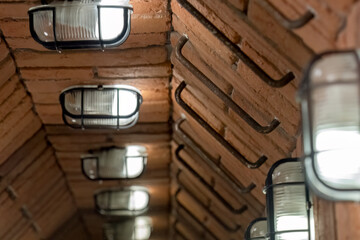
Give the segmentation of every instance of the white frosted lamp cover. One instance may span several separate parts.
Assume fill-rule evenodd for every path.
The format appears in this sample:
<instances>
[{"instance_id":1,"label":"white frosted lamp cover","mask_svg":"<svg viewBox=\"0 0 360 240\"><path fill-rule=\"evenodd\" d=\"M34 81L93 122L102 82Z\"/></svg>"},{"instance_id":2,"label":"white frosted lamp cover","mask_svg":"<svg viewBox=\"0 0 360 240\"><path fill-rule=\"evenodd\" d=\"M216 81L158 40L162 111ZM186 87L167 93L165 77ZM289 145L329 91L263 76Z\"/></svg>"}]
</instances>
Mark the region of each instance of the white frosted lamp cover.
<instances>
[{"instance_id":1,"label":"white frosted lamp cover","mask_svg":"<svg viewBox=\"0 0 360 240\"><path fill-rule=\"evenodd\" d=\"M139 177L145 170L147 162L147 155L145 146L132 145L122 148L112 147L93 151L89 154L82 156L82 170L85 176L91 180L99 180L122 179L131 179Z\"/></svg>"},{"instance_id":2,"label":"white frosted lamp cover","mask_svg":"<svg viewBox=\"0 0 360 240\"><path fill-rule=\"evenodd\" d=\"M139 90L133 87L125 85L105 85L103 86L76 86L68 88L62 91L60 95L60 101L64 123L69 126L75 128L80 128L84 129L89 128L107 128L124 129L129 128L136 124L139 116L139 109L142 102L142 97Z\"/></svg>"},{"instance_id":3,"label":"white frosted lamp cover","mask_svg":"<svg viewBox=\"0 0 360 240\"><path fill-rule=\"evenodd\" d=\"M123 43L129 35L130 31L130 18L132 11L132 7L127 0L76 0L72 1L55 1L49 4L30 8L28 12L29 16L30 30L32 37L46 48L54 50L90 48L104 48L117 46Z\"/></svg>"},{"instance_id":4,"label":"white frosted lamp cover","mask_svg":"<svg viewBox=\"0 0 360 240\"><path fill-rule=\"evenodd\" d=\"M359 51L345 51L341 52L330 52L319 55L314 59L306 70L299 94L299 100L301 101L303 126L304 156L306 179L311 189L319 196L332 200L339 200L360 201L360 104L360 97L359 93L360 85L360 76Z\"/></svg>"},{"instance_id":5,"label":"white frosted lamp cover","mask_svg":"<svg viewBox=\"0 0 360 240\"><path fill-rule=\"evenodd\" d=\"M147 240L150 238L152 230L152 220L150 217L140 216L133 218L127 218L117 222L105 223L103 227L104 233L104 239L107 240Z\"/></svg>"},{"instance_id":6,"label":"white frosted lamp cover","mask_svg":"<svg viewBox=\"0 0 360 240\"><path fill-rule=\"evenodd\" d=\"M296 159L284 159L277 162L271 167L266 180L266 191L268 223L268 231L270 240L314 240L313 221L313 216L311 200L305 184L303 168L302 163Z\"/></svg>"},{"instance_id":7,"label":"white frosted lamp cover","mask_svg":"<svg viewBox=\"0 0 360 240\"><path fill-rule=\"evenodd\" d=\"M136 216L143 213L147 211L149 203L150 197L147 188L138 186L132 186L130 187L125 187L116 189L102 190L94 195L95 203L95 207L97 211L101 214L109 216Z\"/></svg>"},{"instance_id":8,"label":"white frosted lamp cover","mask_svg":"<svg viewBox=\"0 0 360 240\"><path fill-rule=\"evenodd\" d=\"M266 240L267 238L267 230L268 232L267 225L267 219L265 218L257 218L250 223L246 230L245 235L245 240Z\"/></svg>"}]
</instances>

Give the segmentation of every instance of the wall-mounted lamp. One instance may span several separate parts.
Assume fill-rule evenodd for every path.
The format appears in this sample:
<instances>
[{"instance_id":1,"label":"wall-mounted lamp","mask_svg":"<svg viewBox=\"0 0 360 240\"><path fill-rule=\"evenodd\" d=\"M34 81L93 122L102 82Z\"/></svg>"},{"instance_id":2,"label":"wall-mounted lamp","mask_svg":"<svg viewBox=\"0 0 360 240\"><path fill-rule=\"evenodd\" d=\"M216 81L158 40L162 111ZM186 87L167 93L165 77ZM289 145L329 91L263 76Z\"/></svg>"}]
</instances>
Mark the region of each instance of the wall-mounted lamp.
<instances>
[{"instance_id":1,"label":"wall-mounted lamp","mask_svg":"<svg viewBox=\"0 0 360 240\"><path fill-rule=\"evenodd\" d=\"M324 198L335 200L341 200L360 201L360 80L360 68L359 51L344 51L340 52L330 52L324 53L315 57L306 70L299 95L299 100L301 101L303 130L304 160L306 179L309 186L316 194Z\"/></svg>"},{"instance_id":2,"label":"wall-mounted lamp","mask_svg":"<svg viewBox=\"0 0 360 240\"><path fill-rule=\"evenodd\" d=\"M133 87L123 85L113 86L76 86L68 88L62 91L60 95L60 102L62 109L62 116L65 123L71 127L76 128L111 128L122 129L129 128L136 124L139 116L139 109L142 102L142 97L139 90Z\"/></svg>"},{"instance_id":3,"label":"wall-mounted lamp","mask_svg":"<svg viewBox=\"0 0 360 240\"><path fill-rule=\"evenodd\" d=\"M257 218L250 223L245 232L245 240L266 240L267 238L267 230L268 232L267 225L267 219L265 218Z\"/></svg>"},{"instance_id":4,"label":"wall-mounted lamp","mask_svg":"<svg viewBox=\"0 0 360 240\"><path fill-rule=\"evenodd\" d=\"M268 236L270 240L314 240L314 227L312 205L308 190L305 184L303 169L302 164L298 159L284 159L275 163L271 168L267 176L264 192L266 192L266 198L268 222Z\"/></svg>"},{"instance_id":5,"label":"wall-mounted lamp","mask_svg":"<svg viewBox=\"0 0 360 240\"><path fill-rule=\"evenodd\" d=\"M95 205L96 210L102 215L111 216L136 216L143 213L147 211L149 203L150 197L147 188L138 186L132 186L130 187L126 187L114 189L102 190L98 192L94 195Z\"/></svg>"},{"instance_id":6,"label":"wall-mounted lamp","mask_svg":"<svg viewBox=\"0 0 360 240\"><path fill-rule=\"evenodd\" d=\"M123 43L129 35L130 31L130 16L132 12L132 7L127 0L76 0L72 1L55 1L47 5L38 6L28 9L30 29L32 37L46 48L53 50L89 48L105 48L117 46Z\"/></svg>"},{"instance_id":7,"label":"wall-mounted lamp","mask_svg":"<svg viewBox=\"0 0 360 240\"><path fill-rule=\"evenodd\" d=\"M93 180L127 179L131 179L139 177L144 171L146 166L147 161L147 157L146 148L142 146L133 145L122 148L118 148L114 147L110 148L102 149L98 151L94 151L87 155L82 156L82 169L83 173L88 179Z\"/></svg>"},{"instance_id":8,"label":"wall-mounted lamp","mask_svg":"<svg viewBox=\"0 0 360 240\"><path fill-rule=\"evenodd\" d=\"M146 217L140 216L142 217L131 218L127 218L116 222L106 223L103 226L104 240L147 240L150 238L152 230L152 220L150 217Z\"/></svg>"}]
</instances>

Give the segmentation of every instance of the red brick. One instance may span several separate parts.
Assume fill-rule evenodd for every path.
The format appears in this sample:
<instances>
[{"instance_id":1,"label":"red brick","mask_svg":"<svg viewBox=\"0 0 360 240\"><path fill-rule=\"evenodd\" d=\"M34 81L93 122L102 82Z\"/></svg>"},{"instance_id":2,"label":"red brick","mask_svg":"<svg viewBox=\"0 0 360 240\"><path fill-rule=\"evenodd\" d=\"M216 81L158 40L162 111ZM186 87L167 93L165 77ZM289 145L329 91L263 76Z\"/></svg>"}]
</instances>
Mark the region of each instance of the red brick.
<instances>
[{"instance_id":1,"label":"red brick","mask_svg":"<svg viewBox=\"0 0 360 240\"><path fill-rule=\"evenodd\" d=\"M26 115L22 117L20 121L13 121L17 123L15 127L11 127L7 125L13 130L6 133L6 135L1 137L0 142L0 149L1 153L0 158L0 165L12 154L19 148L32 136L41 128L41 123L38 117L34 115L33 111L29 111Z\"/></svg>"},{"instance_id":2,"label":"red brick","mask_svg":"<svg viewBox=\"0 0 360 240\"><path fill-rule=\"evenodd\" d=\"M272 15L263 8L262 5L265 2L254 0L249 2L248 12L248 16L249 20L256 26L263 35L275 43L276 48L280 50L283 54L288 56L296 61L298 60L300 66L304 66L307 61L309 60L312 54L311 50L304 44L302 40L279 24L272 16Z\"/></svg>"},{"instance_id":3,"label":"red brick","mask_svg":"<svg viewBox=\"0 0 360 240\"><path fill-rule=\"evenodd\" d=\"M334 11L346 14L348 14L351 9L353 4L355 4L357 0L340 0L342 1L336 0L322 0L331 7Z\"/></svg>"},{"instance_id":4,"label":"red brick","mask_svg":"<svg viewBox=\"0 0 360 240\"><path fill-rule=\"evenodd\" d=\"M357 3L353 5L347 17L346 24L346 25L343 30L339 33L339 37L337 43L337 47L343 49L355 48L359 48L360 46L360 40L358 30L360 26L359 16L360 12L360 2L357 2Z\"/></svg>"},{"instance_id":5,"label":"red brick","mask_svg":"<svg viewBox=\"0 0 360 240\"><path fill-rule=\"evenodd\" d=\"M27 19L28 17L28 13L27 13L29 9L30 8L34 6L39 5L37 4L28 2L26 3L1 3L0 6L0 19L10 18L17 19Z\"/></svg>"},{"instance_id":6,"label":"red brick","mask_svg":"<svg viewBox=\"0 0 360 240\"><path fill-rule=\"evenodd\" d=\"M155 65L150 65L138 66L130 67L108 68L97 68L97 72L99 77L102 78L131 78L152 77L161 77L170 76L171 72L171 67L169 63L163 63L165 64Z\"/></svg>"},{"instance_id":7,"label":"red brick","mask_svg":"<svg viewBox=\"0 0 360 240\"><path fill-rule=\"evenodd\" d=\"M149 15L137 14L133 14L131 20L131 34L148 33L165 32L170 30L170 14L159 14ZM15 19L5 19L0 21L0 26L6 38L12 37L10 38L19 37L26 38L31 36L29 28L29 23L27 20Z\"/></svg>"},{"instance_id":8,"label":"red brick","mask_svg":"<svg viewBox=\"0 0 360 240\"><path fill-rule=\"evenodd\" d=\"M19 67L55 67L59 66L70 67L75 67L112 66L120 66L152 64L164 63L167 59L167 49L164 47L149 47L149 48L118 50L109 50L104 52L98 51L65 51L60 54L56 52L45 52L21 51L14 51L15 58Z\"/></svg>"},{"instance_id":9,"label":"red brick","mask_svg":"<svg viewBox=\"0 0 360 240\"><path fill-rule=\"evenodd\" d=\"M157 14L153 15L143 14L133 14L131 20L131 34L142 33L149 33L164 32L169 31L171 26L170 20L170 14L166 13L167 14Z\"/></svg>"},{"instance_id":10,"label":"red brick","mask_svg":"<svg viewBox=\"0 0 360 240\"><path fill-rule=\"evenodd\" d=\"M4 41L1 38L0 45L0 62L4 60L9 54L9 51Z\"/></svg>"},{"instance_id":11,"label":"red brick","mask_svg":"<svg viewBox=\"0 0 360 240\"><path fill-rule=\"evenodd\" d=\"M10 56L4 60L0 63L0 73L1 71L0 80L0 88L10 77L15 74L16 69L15 68L14 62Z\"/></svg>"},{"instance_id":12,"label":"red brick","mask_svg":"<svg viewBox=\"0 0 360 240\"><path fill-rule=\"evenodd\" d=\"M26 94L25 90L21 84L18 84L17 87L14 92L12 92L10 96L0 105L0 121L4 119L6 115L10 113L17 105L18 104L23 100L26 95Z\"/></svg>"},{"instance_id":13,"label":"red brick","mask_svg":"<svg viewBox=\"0 0 360 240\"><path fill-rule=\"evenodd\" d=\"M319 52L335 48L334 47L338 32L343 25L344 19L334 11L328 7L327 3L321 3L320 1L312 0L302 1L298 0L294 1L285 0L277 1L272 0L271 2L275 7L279 11L283 14L290 19L296 19L303 15L309 8L315 11L315 17L311 20L304 26L300 28L293 30L293 32L303 39L303 40L310 48L316 52Z\"/></svg>"},{"instance_id":14,"label":"red brick","mask_svg":"<svg viewBox=\"0 0 360 240\"><path fill-rule=\"evenodd\" d=\"M20 71L22 79L29 80L54 80L59 79L64 80L69 79L88 80L93 78L93 72L92 68L35 68L29 69L21 69L21 71Z\"/></svg>"}]
</instances>

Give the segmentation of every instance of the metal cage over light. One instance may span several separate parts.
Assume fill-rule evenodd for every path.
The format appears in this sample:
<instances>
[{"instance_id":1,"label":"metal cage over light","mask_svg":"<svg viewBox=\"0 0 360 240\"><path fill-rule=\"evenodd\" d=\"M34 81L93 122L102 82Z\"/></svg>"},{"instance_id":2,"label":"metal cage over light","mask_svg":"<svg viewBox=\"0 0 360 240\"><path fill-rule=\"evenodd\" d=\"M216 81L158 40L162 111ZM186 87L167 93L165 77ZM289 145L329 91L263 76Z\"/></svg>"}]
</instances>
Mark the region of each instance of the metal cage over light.
<instances>
[{"instance_id":1,"label":"metal cage over light","mask_svg":"<svg viewBox=\"0 0 360 240\"><path fill-rule=\"evenodd\" d=\"M117 46L123 43L129 35L130 31L130 18L132 11L132 7L127 0L76 0L72 1L55 1L49 4L30 8L28 12L29 16L30 31L33 38L45 47L52 50L90 48L105 48Z\"/></svg>"},{"instance_id":2,"label":"metal cage over light","mask_svg":"<svg viewBox=\"0 0 360 240\"><path fill-rule=\"evenodd\" d=\"M118 148L114 147L110 148L102 149L98 151L94 151L90 154L82 156L82 169L83 173L88 179L93 180L127 179L131 179L139 177L145 170L146 165L147 161L147 157L146 148L143 146L132 145L122 148Z\"/></svg>"},{"instance_id":3,"label":"metal cage over light","mask_svg":"<svg viewBox=\"0 0 360 240\"><path fill-rule=\"evenodd\" d=\"M355 51L327 52L314 58L306 70L299 95L299 100L301 101L303 130L304 160L306 179L311 189L318 195L324 198L335 200L341 200L360 201L360 62L359 58L360 50Z\"/></svg>"},{"instance_id":4,"label":"metal cage over light","mask_svg":"<svg viewBox=\"0 0 360 240\"><path fill-rule=\"evenodd\" d=\"M139 109L142 102L142 97L139 90L133 87L124 85L110 86L112 85L104 86L73 86L62 91L60 95L60 102L62 109L62 116L65 123L71 127L76 128L111 128L122 129L129 128L136 124L139 116Z\"/></svg>"},{"instance_id":5,"label":"metal cage over light","mask_svg":"<svg viewBox=\"0 0 360 240\"><path fill-rule=\"evenodd\" d=\"M265 218L257 218L250 223L246 230L245 235L245 240L266 240L267 238L267 230L268 232L267 225L267 219Z\"/></svg>"},{"instance_id":6,"label":"metal cage over light","mask_svg":"<svg viewBox=\"0 0 360 240\"><path fill-rule=\"evenodd\" d=\"M116 222L106 223L103 226L104 240L147 240L150 238L152 230L152 219L149 217L138 216L140 217L122 219L122 220Z\"/></svg>"},{"instance_id":7,"label":"metal cage over light","mask_svg":"<svg viewBox=\"0 0 360 240\"><path fill-rule=\"evenodd\" d=\"M103 215L110 216L136 216L141 214L147 211L149 203L150 197L147 188L139 186L133 186L129 187L126 187L114 189L102 190L94 195L95 207L98 212Z\"/></svg>"},{"instance_id":8,"label":"metal cage over light","mask_svg":"<svg viewBox=\"0 0 360 240\"><path fill-rule=\"evenodd\" d=\"M296 159L284 159L277 162L272 166L267 176L265 189L266 195L268 227L268 236L270 240L314 240L314 222L312 204L308 190L305 183L302 163Z\"/></svg>"}]
</instances>

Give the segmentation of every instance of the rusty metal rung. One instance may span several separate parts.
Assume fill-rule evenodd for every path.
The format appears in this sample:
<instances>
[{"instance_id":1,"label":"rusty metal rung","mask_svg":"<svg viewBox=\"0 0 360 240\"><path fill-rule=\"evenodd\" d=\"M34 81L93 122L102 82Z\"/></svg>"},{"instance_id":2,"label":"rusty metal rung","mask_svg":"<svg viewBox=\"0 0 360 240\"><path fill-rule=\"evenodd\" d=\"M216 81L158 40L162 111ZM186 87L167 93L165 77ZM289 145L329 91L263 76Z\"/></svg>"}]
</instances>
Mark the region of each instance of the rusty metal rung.
<instances>
[{"instance_id":1,"label":"rusty metal rung","mask_svg":"<svg viewBox=\"0 0 360 240\"><path fill-rule=\"evenodd\" d=\"M179 201L177 197L179 193L180 193L182 189L180 187L176 192L174 196L176 202L178 206L179 207L184 210L187 214L201 226L202 226L205 231L211 235L214 239L219 240L219 238L209 229L203 223L190 211Z\"/></svg>"},{"instance_id":2,"label":"rusty metal rung","mask_svg":"<svg viewBox=\"0 0 360 240\"><path fill-rule=\"evenodd\" d=\"M202 160L230 186L235 192L241 194L250 193L256 186L253 182L246 187L245 187L239 182L235 176L224 167L222 166L221 162L217 163L217 161L210 156L188 135L182 130L180 125L187 119L184 118L180 118L174 123L174 128L176 132L180 136L187 146L189 146Z\"/></svg>"},{"instance_id":3,"label":"rusty metal rung","mask_svg":"<svg viewBox=\"0 0 360 240\"><path fill-rule=\"evenodd\" d=\"M190 115L206 130L225 148L235 157L243 164L248 168L252 169L259 168L267 159L267 157L263 155L255 162L250 162L228 142L215 130L203 119L189 106L182 100L181 96L181 92L185 89L186 85L187 84L183 81L182 81L175 91L175 98L177 103Z\"/></svg>"},{"instance_id":4,"label":"rusty metal rung","mask_svg":"<svg viewBox=\"0 0 360 240\"><path fill-rule=\"evenodd\" d=\"M181 51L185 44L187 43L188 39L184 34L179 40L175 48L175 54L177 59L195 76L210 90L217 96L230 108L241 118L253 129L260 133L265 134L272 132L280 123L275 117L270 124L266 126L262 126L255 120L244 110L240 107L226 94L218 87L188 60L184 56Z\"/></svg>"},{"instance_id":5,"label":"rusty metal rung","mask_svg":"<svg viewBox=\"0 0 360 240\"><path fill-rule=\"evenodd\" d=\"M177 0L177 2L189 12L193 16L201 23L218 39L234 53L237 57L257 75L260 79L270 86L275 88L279 88L284 86L288 84L292 80L295 78L294 74L291 72L289 72L280 79L276 80L272 78L263 70L250 58L235 44L230 40L205 17L194 7L186 0Z\"/></svg>"},{"instance_id":6,"label":"rusty metal rung","mask_svg":"<svg viewBox=\"0 0 360 240\"><path fill-rule=\"evenodd\" d=\"M219 193L214 190L212 186L205 181L196 171L189 166L180 155L180 151L184 149L185 146L183 145L179 145L175 152L176 157L179 162L190 172L210 191L226 208L234 214L241 214L248 209L247 205L244 205L238 209L232 207ZM253 186L253 185L254 184L250 185Z\"/></svg>"},{"instance_id":7,"label":"rusty metal rung","mask_svg":"<svg viewBox=\"0 0 360 240\"><path fill-rule=\"evenodd\" d=\"M236 232L241 228L241 226L236 224L236 228L232 228L225 224L215 213L210 210L208 206L207 206L197 198L197 197L190 193L190 191L185 185L181 183L181 181L179 177L182 171L181 169L178 169L178 171L176 175L176 179L178 184L182 190L183 191L187 193L185 194L191 195L193 199L205 209L209 210L208 211L215 220L225 229L229 232L235 233Z\"/></svg>"},{"instance_id":8,"label":"rusty metal rung","mask_svg":"<svg viewBox=\"0 0 360 240\"><path fill-rule=\"evenodd\" d=\"M262 0L258 2L262 5L263 9L264 8L270 13L271 13L278 22L284 27L290 30L300 28L307 24L307 23L315 17L313 13L309 10L302 15L302 16L295 20L291 20L289 19L280 12L271 4L266 0Z\"/></svg>"}]
</instances>

